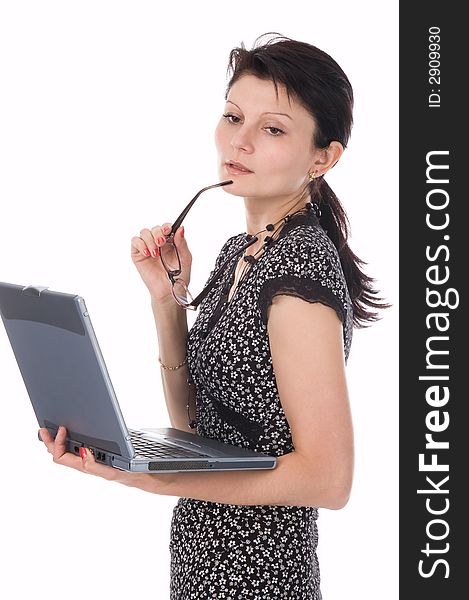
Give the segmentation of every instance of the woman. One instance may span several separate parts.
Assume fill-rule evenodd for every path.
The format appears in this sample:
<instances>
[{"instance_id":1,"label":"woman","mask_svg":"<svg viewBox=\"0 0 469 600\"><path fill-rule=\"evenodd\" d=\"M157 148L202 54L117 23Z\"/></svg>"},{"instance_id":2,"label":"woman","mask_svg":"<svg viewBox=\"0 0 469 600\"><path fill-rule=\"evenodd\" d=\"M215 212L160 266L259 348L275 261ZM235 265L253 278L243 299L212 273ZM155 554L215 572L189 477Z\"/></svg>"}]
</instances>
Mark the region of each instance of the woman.
<instances>
[{"instance_id":1,"label":"woman","mask_svg":"<svg viewBox=\"0 0 469 600\"><path fill-rule=\"evenodd\" d=\"M247 233L232 236L221 249L194 323L188 332L185 292L189 284L192 258L181 226L176 228L170 223L144 230L131 241L131 257L149 291L156 325L165 398L172 426L279 457L275 470L243 472L155 474L124 473L97 463L89 451L80 458L64 452L65 429L61 427L55 441L41 428L41 435L56 462L154 493L179 496L171 524L171 600L231 598L309 600L321 598L319 565L316 554L318 508L340 509L348 502L353 476L353 433L344 368L349 354L353 326L362 327L378 318L377 310L386 306L376 295L371 279L361 271L362 261L348 248L346 213L323 177L341 158L352 128L353 91L345 73L330 56L313 46L277 35L250 50L235 47L230 55L231 78L227 88L225 110L215 131L220 184L225 192L244 199ZM178 260L178 271L170 264Z\"/></svg>"}]
</instances>

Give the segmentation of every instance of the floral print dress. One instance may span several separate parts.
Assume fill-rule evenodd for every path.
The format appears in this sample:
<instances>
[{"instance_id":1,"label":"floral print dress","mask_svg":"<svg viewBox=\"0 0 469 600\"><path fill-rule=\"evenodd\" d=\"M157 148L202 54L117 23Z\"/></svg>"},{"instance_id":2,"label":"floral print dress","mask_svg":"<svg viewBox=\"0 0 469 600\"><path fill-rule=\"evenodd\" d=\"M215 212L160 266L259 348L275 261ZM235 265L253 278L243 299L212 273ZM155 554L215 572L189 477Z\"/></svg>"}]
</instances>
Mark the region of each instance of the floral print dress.
<instances>
[{"instance_id":1,"label":"floral print dress","mask_svg":"<svg viewBox=\"0 0 469 600\"><path fill-rule=\"evenodd\" d=\"M295 295L309 302L320 302L334 308L342 323L345 360L348 358L352 336L352 306L336 249L312 210L294 215L282 228L278 237L251 267L228 303L228 294L239 257L234 257L214 287L202 303L188 337L188 362L190 375L196 387L197 431L199 435L279 457L294 450L290 428L281 404L272 363L267 326L268 308L275 294ZM318 541L318 508L309 506L235 505L180 498L173 511L170 536L171 569L170 600L321 600L320 573L316 552ZM229 238L221 250L212 273L245 242L245 233Z\"/></svg>"}]
</instances>

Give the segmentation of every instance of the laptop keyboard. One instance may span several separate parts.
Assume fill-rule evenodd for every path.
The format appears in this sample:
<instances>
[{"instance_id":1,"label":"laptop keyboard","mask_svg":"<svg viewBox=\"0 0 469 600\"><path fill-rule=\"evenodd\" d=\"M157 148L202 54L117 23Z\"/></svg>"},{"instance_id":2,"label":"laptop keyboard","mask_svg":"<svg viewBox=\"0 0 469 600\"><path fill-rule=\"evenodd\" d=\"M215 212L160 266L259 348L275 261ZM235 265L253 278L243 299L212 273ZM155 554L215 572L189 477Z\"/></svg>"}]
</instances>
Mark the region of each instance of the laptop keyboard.
<instances>
[{"instance_id":1,"label":"laptop keyboard","mask_svg":"<svg viewBox=\"0 0 469 600\"><path fill-rule=\"evenodd\" d=\"M146 458L194 458L209 457L209 455L186 449L168 445L160 442L143 438L139 434L129 431L131 437L131 441L137 455Z\"/></svg>"}]
</instances>

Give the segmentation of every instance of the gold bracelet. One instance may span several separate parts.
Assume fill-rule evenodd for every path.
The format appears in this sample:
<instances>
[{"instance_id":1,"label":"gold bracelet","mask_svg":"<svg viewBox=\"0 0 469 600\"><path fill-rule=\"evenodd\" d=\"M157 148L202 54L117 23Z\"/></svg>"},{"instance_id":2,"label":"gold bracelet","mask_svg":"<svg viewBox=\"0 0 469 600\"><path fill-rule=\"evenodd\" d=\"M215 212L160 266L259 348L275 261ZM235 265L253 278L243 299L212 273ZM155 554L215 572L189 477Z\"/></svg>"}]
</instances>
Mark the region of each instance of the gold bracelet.
<instances>
[{"instance_id":1,"label":"gold bracelet","mask_svg":"<svg viewBox=\"0 0 469 600\"><path fill-rule=\"evenodd\" d=\"M161 360L161 358L158 358L159 362L161 366L164 370L172 371L176 371L187 363L187 355L180 364L173 366L169 366L164 364Z\"/></svg>"}]
</instances>

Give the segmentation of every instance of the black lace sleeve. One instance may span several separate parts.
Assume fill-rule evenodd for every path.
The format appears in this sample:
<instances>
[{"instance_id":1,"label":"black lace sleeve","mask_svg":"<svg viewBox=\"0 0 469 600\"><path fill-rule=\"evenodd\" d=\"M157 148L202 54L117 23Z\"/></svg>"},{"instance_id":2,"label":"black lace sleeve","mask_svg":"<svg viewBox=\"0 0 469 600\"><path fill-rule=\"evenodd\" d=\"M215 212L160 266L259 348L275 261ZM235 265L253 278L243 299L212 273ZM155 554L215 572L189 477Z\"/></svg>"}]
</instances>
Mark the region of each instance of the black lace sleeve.
<instances>
[{"instance_id":1,"label":"black lace sleeve","mask_svg":"<svg viewBox=\"0 0 469 600\"><path fill-rule=\"evenodd\" d=\"M259 305L263 322L266 324L268 319L268 309L276 295L288 295L298 297L310 303L320 302L334 309L344 326L350 318L350 301L347 288L337 252L331 241L321 231L308 231L300 228L287 237L279 241L269 257L265 280L260 290Z\"/></svg>"}]
</instances>

